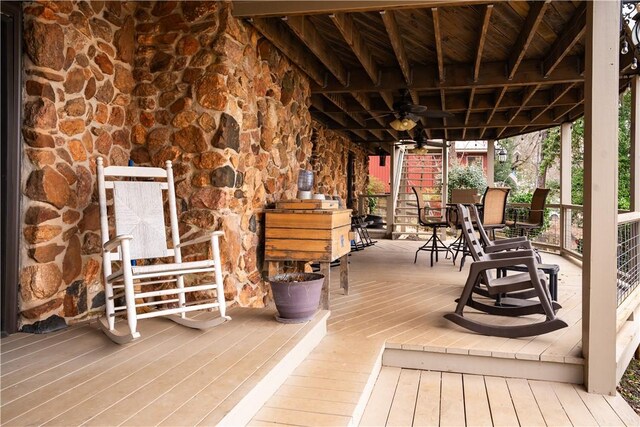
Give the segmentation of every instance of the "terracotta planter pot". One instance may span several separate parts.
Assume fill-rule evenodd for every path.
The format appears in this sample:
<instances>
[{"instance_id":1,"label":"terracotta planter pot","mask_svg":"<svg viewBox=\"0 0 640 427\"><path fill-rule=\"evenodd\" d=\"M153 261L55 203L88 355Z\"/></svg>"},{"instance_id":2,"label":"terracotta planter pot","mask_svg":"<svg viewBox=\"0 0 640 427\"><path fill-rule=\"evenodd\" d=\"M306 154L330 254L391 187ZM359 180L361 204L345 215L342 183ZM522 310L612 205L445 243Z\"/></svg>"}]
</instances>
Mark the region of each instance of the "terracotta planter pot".
<instances>
[{"instance_id":1,"label":"terracotta planter pot","mask_svg":"<svg viewBox=\"0 0 640 427\"><path fill-rule=\"evenodd\" d=\"M276 307L279 313L276 319L284 323L300 323L310 320L318 310L322 286L324 281L324 275L315 273L285 273L273 277L269 279L271 286Z\"/></svg>"}]
</instances>

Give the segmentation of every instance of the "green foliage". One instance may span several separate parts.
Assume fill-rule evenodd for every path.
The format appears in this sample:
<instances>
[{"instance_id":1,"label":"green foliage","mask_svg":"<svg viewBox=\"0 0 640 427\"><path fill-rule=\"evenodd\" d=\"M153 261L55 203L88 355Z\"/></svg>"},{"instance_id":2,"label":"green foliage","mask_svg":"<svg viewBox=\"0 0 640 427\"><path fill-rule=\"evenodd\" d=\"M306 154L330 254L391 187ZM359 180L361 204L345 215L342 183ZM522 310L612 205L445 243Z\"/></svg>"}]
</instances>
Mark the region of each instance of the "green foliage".
<instances>
[{"instance_id":1,"label":"green foliage","mask_svg":"<svg viewBox=\"0 0 640 427\"><path fill-rule=\"evenodd\" d=\"M381 180L374 176L369 176L369 182L367 188L367 195L378 194L383 194L385 191L385 184ZM368 200L369 213L373 212L377 206L378 202L378 197L369 197Z\"/></svg>"},{"instance_id":2,"label":"green foliage","mask_svg":"<svg viewBox=\"0 0 640 427\"><path fill-rule=\"evenodd\" d=\"M469 167L455 166L449 171L448 180L448 199L450 199L452 189L465 189L474 188L483 193L487 186L486 179L482 168L474 165Z\"/></svg>"},{"instance_id":3,"label":"green foliage","mask_svg":"<svg viewBox=\"0 0 640 427\"><path fill-rule=\"evenodd\" d=\"M560 143L560 127L555 127L548 130L546 137L542 140L541 155L541 161L539 167L539 174L545 177L547 171L558 159L560 155L561 144Z\"/></svg>"},{"instance_id":4,"label":"green foliage","mask_svg":"<svg viewBox=\"0 0 640 427\"><path fill-rule=\"evenodd\" d=\"M630 129L631 107L631 91L626 91L621 98L619 106L618 126L618 209L630 209ZM582 205L584 201L584 168L583 164L584 158L584 121L581 117L573 123L572 140L572 203Z\"/></svg>"}]
</instances>

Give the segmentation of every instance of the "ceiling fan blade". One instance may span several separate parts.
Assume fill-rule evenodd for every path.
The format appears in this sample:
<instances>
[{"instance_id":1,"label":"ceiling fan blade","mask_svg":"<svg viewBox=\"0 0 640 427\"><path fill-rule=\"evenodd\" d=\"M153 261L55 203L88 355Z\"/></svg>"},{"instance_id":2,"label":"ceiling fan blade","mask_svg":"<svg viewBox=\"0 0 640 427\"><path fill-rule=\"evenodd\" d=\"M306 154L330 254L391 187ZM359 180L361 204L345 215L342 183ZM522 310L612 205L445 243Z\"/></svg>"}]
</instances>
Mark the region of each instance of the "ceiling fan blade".
<instances>
[{"instance_id":1,"label":"ceiling fan blade","mask_svg":"<svg viewBox=\"0 0 640 427\"><path fill-rule=\"evenodd\" d=\"M405 108L409 113L416 114L421 114L429 110L426 106L413 104L407 104Z\"/></svg>"}]
</instances>

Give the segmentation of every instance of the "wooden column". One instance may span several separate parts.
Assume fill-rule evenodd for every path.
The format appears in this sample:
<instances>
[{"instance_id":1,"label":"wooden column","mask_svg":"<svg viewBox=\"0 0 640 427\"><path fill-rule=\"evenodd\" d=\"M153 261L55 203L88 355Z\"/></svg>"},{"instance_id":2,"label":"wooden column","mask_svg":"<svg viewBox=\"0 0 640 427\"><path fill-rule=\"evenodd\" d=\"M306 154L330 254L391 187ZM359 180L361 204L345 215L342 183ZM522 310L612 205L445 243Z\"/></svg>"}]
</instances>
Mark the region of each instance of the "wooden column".
<instances>
[{"instance_id":1,"label":"wooden column","mask_svg":"<svg viewBox=\"0 0 640 427\"><path fill-rule=\"evenodd\" d=\"M493 187L495 182L495 140L488 140L487 143L487 184L489 187Z\"/></svg>"},{"instance_id":2,"label":"wooden column","mask_svg":"<svg viewBox=\"0 0 640 427\"><path fill-rule=\"evenodd\" d=\"M390 146L390 170L389 174L390 190L390 196L388 200L387 215L387 227L386 238L392 239L393 237L392 232L393 234L395 216L394 214L397 201L394 189L396 184L395 181L396 166L397 156L397 149L393 143Z\"/></svg>"},{"instance_id":3,"label":"wooden column","mask_svg":"<svg viewBox=\"0 0 640 427\"><path fill-rule=\"evenodd\" d=\"M586 58L585 81L584 212L583 293L582 327L583 331L582 345L585 358L585 381L588 392L615 395L616 391L616 316L617 302L616 298L617 192L618 92L620 1L596 1L587 3L587 27L585 36Z\"/></svg>"},{"instance_id":4,"label":"wooden column","mask_svg":"<svg viewBox=\"0 0 640 427\"><path fill-rule=\"evenodd\" d=\"M442 195L443 207L448 201L447 195L448 193L448 169L449 169L448 147L444 146L442 148Z\"/></svg>"},{"instance_id":5,"label":"wooden column","mask_svg":"<svg viewBox=\"0 0 640 427\"><path fill-rule=\"evenodd\" d=\"M565 238L566 230L571 228L571 217L566 215L566 211L563 205L570 205L572 201L571 196L572 180L571 182L572 159L572 149L571 145L572 135L572 123L566 122L561 125L560 179L560 202L561 206L560 213L560 241L561 253L567 249Z\"/></svg>"},{"instance_id":6,"label":"wooden column","mask_svg":"<svg viewBox=\"0 0 640 427\"><path fill-rule=\"evenodd\" d=\"M640 76L637 75L632 77L631 110L631 135L630 158L631 162L630 167L631 174L630 177L630 197L630 210L640 212L640 92Z\"/></svg>"}]
</instances>

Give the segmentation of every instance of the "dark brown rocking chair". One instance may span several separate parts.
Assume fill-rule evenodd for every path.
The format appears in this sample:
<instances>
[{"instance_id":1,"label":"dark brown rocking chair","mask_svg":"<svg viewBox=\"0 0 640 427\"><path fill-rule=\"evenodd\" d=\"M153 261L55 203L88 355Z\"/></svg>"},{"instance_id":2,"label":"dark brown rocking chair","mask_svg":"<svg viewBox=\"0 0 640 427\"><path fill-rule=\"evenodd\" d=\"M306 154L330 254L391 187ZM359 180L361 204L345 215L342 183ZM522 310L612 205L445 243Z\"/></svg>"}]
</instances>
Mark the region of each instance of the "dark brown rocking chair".
<instances>
[{"instance_id":1,"label":"dark brown rocking chair","mask_svg":"<svg viewBox=\"0 0 640 427\"><path fill-rule=\"evenodd\" d=\"M538 263L532 250L516 250L503 252L487 253L476 237L468 209L463 204L456 207L462 214L462 230L474 260L470 267L470 272L454 313L448 313L444 317L460 326L480 334L510 338L540 335L566 327L566 323L557 317L555 311L562 306L552 302L546 283L546 275L537 269ZM465 305L488 314L510 316L520 316L540 313L547 315L544 321L529 324L509 326L488 324L464 317L463 312ZM507 301L503 298L497 304L488 304L473 299L473 294L477 293L493 297L505 294L524 292L532 291L537 300L518 298L511 298ZM515 265L527 265L528 272L500 278L494 278L491 270Z\"/></svg>"}]
</instances>

